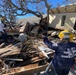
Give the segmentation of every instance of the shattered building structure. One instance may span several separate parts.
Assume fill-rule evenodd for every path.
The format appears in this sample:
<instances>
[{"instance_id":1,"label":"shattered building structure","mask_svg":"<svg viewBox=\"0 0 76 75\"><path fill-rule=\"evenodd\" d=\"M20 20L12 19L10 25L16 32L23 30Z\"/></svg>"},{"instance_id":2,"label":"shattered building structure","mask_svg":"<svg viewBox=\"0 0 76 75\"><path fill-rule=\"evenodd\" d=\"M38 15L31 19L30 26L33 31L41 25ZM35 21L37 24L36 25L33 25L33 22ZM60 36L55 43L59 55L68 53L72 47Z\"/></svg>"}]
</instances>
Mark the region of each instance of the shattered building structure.
<instances>
[{"instance_id":1,"label":"shattered building structure","mask_svg":"<svg viewBox=\"0 0 76 75\"><path fill-rule=\"evenodd\" d=\"M56 8L50 9L49 14L50 12L49 19L50 17L49 23L49 27L60 29L69 29L74 28L75 30L76 25L75 21L76 23L76 4L69 4L71 5L63 6Z\"/></svg>"},{"instance_id":2,"label":"shattered building structure","mask_svg":"<svg viewBox=\"0 0 76 75\"><path fill-rule=\"evenodd\" d=\"M53 50L48 48L43 42L43 41L40 36L45 32L47 32L43 29L40 34L41 35L36 35L39 34L38 30L42 28L40 27L39 23L39 20L41 19L34 17L30 17L32 18L20 19L18 21L19 25L21 22L21 25L18 31L19 32L14 32L15 34L18 33L17 34L23 33L27 34L27 38L28 39L23 41L21 36L20 36L18 40L18 36L14 43L9 44L5 47L2 48L1 46L0 51L0 59L1 57L0 64L0 74L3 75L46 75L48 74L44 74L47 67L48 67L49 63L53 57L54 53L54 51ZM75 15L76 15L75 11L76 5L68 5L70 6L61 7L52 9L48 12L50 12L49 19L50 17L49 23L49 27L57 29L64 29L74 27L75 21ZM56 30L51 30L46 33L51 35L48 35L49 41L50 39L56 42L60 41L59 40L57 37L53 37L55 34L56 36L58 32L53 32ZM74 69L71 69L70 74L71 75L75 75L76 73L76 65L75 63ZM48 75L55 75L54 72L53 74L50 68L50 72L49 70ZM26 38L26 36L23 36L25 34L22 34L23 37L24 38ZM11 31L10 35L12 33ZM21 39L22 41L20 41Z\"/></svg>"}]
</instances>

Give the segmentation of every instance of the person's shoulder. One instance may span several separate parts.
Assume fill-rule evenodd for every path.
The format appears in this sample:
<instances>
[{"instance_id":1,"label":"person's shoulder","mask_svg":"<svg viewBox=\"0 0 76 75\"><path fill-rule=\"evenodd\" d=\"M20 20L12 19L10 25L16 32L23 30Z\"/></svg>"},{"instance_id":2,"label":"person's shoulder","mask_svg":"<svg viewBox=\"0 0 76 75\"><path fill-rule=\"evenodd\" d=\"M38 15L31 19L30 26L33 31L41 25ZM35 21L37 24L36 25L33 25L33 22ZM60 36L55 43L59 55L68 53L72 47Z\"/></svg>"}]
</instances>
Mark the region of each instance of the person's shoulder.
<instances>
[{"instance_id":1,"label":"person's shoulder","mask_svg":"<svg viewBox=\"0 0 76 75\"><path fill-rule=\"evenodd\" d=\"M57 44L64 44L61 42L57 42Z\"/></svg>"},{"instance_id":2,"label":"person's shoulder","mask_svg":"<svg viewBox=\"0 0 76 75\"><path fill-rule=\"evenodd\" d=\"M70 42L70 44L76 45L76 43L74 42Z\"/></svg>"}]
</instances>

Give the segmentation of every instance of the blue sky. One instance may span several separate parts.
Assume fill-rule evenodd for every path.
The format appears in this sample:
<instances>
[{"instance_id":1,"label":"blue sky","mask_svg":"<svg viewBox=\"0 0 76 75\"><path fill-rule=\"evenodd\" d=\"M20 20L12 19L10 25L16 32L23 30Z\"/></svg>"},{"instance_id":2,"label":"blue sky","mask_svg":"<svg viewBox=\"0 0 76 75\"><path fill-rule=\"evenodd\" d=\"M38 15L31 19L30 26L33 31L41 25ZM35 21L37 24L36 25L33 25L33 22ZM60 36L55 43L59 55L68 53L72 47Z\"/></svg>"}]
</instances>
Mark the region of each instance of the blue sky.
<instances>
[{"instance_id":1,"label":"blue sky","mask_svg":"<svg viewBox=\"0 0 76 75\"><path fill-rule=\"evenodd\" d=\"M64 0L51 0L51 2L54 8L55 7L57 6L57 3L62 4L63 1L66 1Z\"/></svg>"},{"instance_id":2,"label":"blue sky","mask_svg":"<svg viewBox=\"0 0 76 75\"><path fill-rule=\"evenodd\" d=\"M63 1L66 1L64 0L48 0L48 2L51 2L52 6L52 8L55 8L59 2L60 5L61 4L62 4ZM24 18L28 17L33 16L32 14L28 14L24 16L20 16L17 18Z\"/></svg>"}]
</instances>

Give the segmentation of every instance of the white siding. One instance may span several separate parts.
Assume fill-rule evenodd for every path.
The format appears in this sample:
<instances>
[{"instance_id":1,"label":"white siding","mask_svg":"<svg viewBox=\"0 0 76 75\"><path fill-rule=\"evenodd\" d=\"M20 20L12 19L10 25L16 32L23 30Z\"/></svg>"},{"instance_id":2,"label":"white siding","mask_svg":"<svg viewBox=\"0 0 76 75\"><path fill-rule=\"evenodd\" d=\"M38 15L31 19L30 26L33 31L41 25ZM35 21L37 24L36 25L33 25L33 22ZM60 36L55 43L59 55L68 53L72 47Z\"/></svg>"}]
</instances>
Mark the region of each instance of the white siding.
<instances>
[{"instance_id":1,"label":"white siding","mask_svg":"<svg viewBox=\"0 0 76 75\"><path fill-rule=\"evenodd\" d=\"M76 13L64 13L60 14L50 14L49 17L49 27L51 27L61 29L69 29L74 26L76 15ZM66 17L65 21L64 26L61 26L62 18L63 15L66 15Z\"/></svg>"}]
</instances>

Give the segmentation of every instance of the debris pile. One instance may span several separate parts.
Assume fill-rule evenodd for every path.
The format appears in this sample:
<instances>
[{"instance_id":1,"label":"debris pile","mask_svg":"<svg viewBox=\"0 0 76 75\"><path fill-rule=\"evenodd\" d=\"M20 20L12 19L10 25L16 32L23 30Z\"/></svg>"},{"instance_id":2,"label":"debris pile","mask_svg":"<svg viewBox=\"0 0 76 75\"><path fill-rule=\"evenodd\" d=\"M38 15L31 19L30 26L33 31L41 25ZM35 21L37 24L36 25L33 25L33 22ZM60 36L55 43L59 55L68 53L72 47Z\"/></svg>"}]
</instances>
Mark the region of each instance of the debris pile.
<instances>
[{"instance_id":1,"label":"debris pile","mask_svg":"<svg viewBox=\"0 0 76 75\"><path fill-rule=\"evenodd\" d=\"M2 64L0 70L2 75L3 74L14 73L18 73L20 70L20 72L22 71L26 71L28 68L28 71L31 67L32 65L32 67L35 71L35 68L36 66L38 70L40 69L43 70L41 71L45 70L43 69L47 67L46 65L48 64L48 59L50 58L52 59L54 52L54 51L46 47L41 38L42 33L43 34L46 34L46 31L45 30L41 30L41 27L39 25L31 26L30 23L26 22L28 23L21 29L22 31L20 32L24 32L26 33L22 33L18 36L20 37L17 37L18 41L14 42L16 43L11 45L13 46L9 46L7 49L7 51L2 54L1 57ZM58 38L56 36L58 32L54 31L56 32L52 32L55 30L51 31L53 30L47 32L48 38L52 39L50 40L59 41L57 40ZM43 67L45 67L43 68L41 69L41 68L39 68L40 66ZM8 51L10 47L10 51L8 53ZM39 71L37 71L37 72L41 72ZM31 74L33 74L32 72ZM34 66L35 64L35 67Z\"/></svg>"},{"instance_id":2,"label":"debris pile","mask_svg":"<svg viewBox=\"0 0 76 75\"><path fill-rule=\"evenodd\" d=\"M10 43L13 45L9 46L8 44L7 48L5 47L6 48L1 48L0 53L0 74L4 75L5 74L10 75L8 74L14 75L12 74L16 75L14 74L26 75L24 74L28 75L41 72L42 71L46 69L44 68L46 68L48 64L48 61L50 58L51 60L54 54L54 51L53 50L48 48L43 42L43 39L41 37L42 34L46 35L49 39L50 40L54 40L52 41L58 42L59 40L58 36L57 36L60 30L50 29L52 30L48 29L47 31L46 26L44 26L44 22L43 24L41 20L40 23L40 24L31 25L28 21L25 25L21 26L23 27L18 27L18 31L16 28L15 31L16 29L19 33L18 38L17 36L15 40L15 44ZM2 53L1 51L2 49Z\"/></svg>"},{"instance_id":3,"label":"debris pile","mask_svg":"<svg viewBox=\"0 0 76 75\"><path fill-rule=\"evenodd\" d=\"M1 59L2 63L0 70L2 74L11 73L17 71L17 73L20 68L17 67L21 67L24 66L22 67L26 66L25 67L30 65L34 66L33 65L37 64L37 66L36 67L40 65L44 65L45 64L46 66L47 62L47 59L43 53L42 54L41 50L38 49L40 48L38 48L40 44L39 42L41 42L41 39L37 39L36 37L32 37L29 39L28 37L27 41L23 42L20 42L14 45L14 46L9 46L11 47L14 49L16 49L12 47L16 46L17 47L21 50L18 50L18 55L16 51L16 54L10 54L10 52L7 54L8 53L3 53L6 54L6 55L2 56L4 55L2 55ZM29 66L28 70L30 68ZM14 51L13 49L12 51ZM26 67L25 69L27 69ZM9 47L8 48L9 50Z\"/></svg>"}]
</instances>

